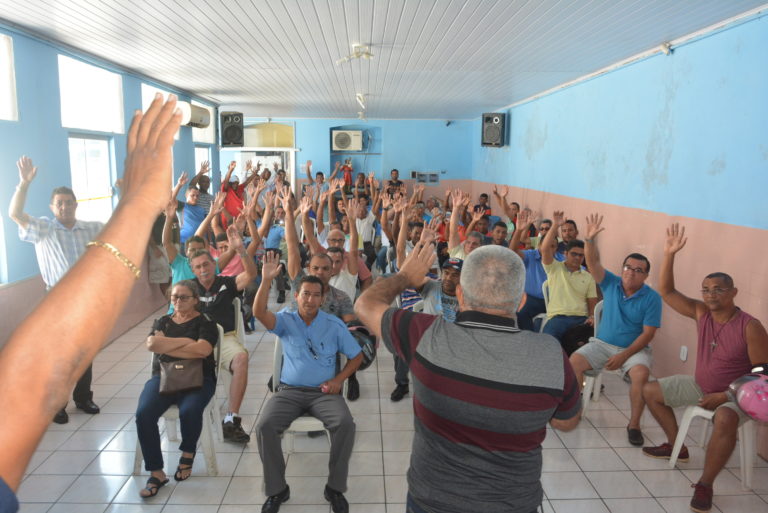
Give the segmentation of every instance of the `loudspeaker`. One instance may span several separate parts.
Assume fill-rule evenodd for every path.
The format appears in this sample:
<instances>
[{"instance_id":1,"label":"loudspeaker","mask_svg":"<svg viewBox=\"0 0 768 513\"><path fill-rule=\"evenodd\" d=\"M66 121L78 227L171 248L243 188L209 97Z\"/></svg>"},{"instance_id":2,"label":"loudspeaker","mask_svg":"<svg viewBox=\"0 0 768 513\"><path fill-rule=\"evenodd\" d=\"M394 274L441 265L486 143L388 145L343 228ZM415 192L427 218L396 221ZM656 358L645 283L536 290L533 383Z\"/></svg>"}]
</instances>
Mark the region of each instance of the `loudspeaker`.
<instances>
[{"instance_id":1,"label":"loudspeaker","mask_svg":"<svg viewBox=\"0 0 768 513\"><path fill-rule=\"evenodd\" d=\"M243 114L239 112L223 112L220 114L221 126L221 147L242 147L244 143Z\"/></svg>"},{"instance_id":2,"label":"loudspeaker","mask_svg":"<svg viewBox=\"0 0 768 513\"><path fill-rule=\"evenodd\" d=\"M505 125L506 113L484 113L482 116L482 127L481 142L482 146L499 147L504 146L505 132Z\"/></svg>"}]
</instances>

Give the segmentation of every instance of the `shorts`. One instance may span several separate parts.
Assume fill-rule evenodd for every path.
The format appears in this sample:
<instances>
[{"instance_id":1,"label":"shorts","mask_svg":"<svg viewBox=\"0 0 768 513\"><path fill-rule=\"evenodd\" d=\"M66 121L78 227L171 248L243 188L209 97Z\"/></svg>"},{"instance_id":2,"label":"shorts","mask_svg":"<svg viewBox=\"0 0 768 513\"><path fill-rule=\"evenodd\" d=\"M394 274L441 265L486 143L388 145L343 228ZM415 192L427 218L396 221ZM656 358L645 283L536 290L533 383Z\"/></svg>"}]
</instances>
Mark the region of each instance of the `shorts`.
<instances>
[{"instance_id":1,"label":"shorts","mask_svg":"<svg viewBox=\"0 0 768 513\"><path fill-rule=\"evenodd\" d=\"M697 406L698 402L704 395L701 389L696 382L694 376L684 375L674 375L658 379L664 400L664 404L672 408L676 408L684 406ZM739 418L739 426L751 418L744 414L735 402L726 402L714 410L716 411L721 408L728 408L736 412Z\"/></svg>"},{"instance_id":2,"label":"shorts","mask_svg":"<svg viewBox=\"0 0 768 513\"><path fill-rule=\"evenodd\" d=\"M613 345L605 342L595 337L590 337L589 342L577 350L574 354L579 354L587 360L591 368L597 371L601 371L609 358L621 352L626 348ZM637 365L643 365L649 369L651 368L652 360L652 353L650 347L646 347L629 357L621 367L621 371L624 375L633 367Z\"/></svg>"},{"instance_id":3,"label":"shorts","mask_svg":"<svg viewBox=\"0 0 768 513\"><path fill-rule=\"evenodd\" d=\"M230 365L235 356L240 353L244 353L248 356L248 352L242 344L238 341L236 331L232 331L224 333L222 342L220 341L221 346L220 351L219 366L220 372L223 371L231 372Z\"/></svg>"}]
</instances>

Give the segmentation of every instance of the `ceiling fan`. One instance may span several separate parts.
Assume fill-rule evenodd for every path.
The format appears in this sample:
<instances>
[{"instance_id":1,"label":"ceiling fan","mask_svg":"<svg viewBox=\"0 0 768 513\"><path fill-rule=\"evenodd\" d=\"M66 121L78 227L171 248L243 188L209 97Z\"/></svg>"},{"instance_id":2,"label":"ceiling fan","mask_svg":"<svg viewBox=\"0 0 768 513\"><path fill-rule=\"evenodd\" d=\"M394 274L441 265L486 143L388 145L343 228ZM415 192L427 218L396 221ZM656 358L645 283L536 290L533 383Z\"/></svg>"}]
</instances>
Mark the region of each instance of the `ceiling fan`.
<instances>
[{"instance_id":1,"label":"ceiling fan","mask_svg":"<svg viewBox=\"0 0 768 513\"><path fill-rule=\"evenodd\" d=\"M352 46L352 53L336 61L336 64L339 65L352 60L361 58L366 59L370 59L375 56L371 53L371 45L367 44L353 43Z\"/></svg>"}]
</instances>

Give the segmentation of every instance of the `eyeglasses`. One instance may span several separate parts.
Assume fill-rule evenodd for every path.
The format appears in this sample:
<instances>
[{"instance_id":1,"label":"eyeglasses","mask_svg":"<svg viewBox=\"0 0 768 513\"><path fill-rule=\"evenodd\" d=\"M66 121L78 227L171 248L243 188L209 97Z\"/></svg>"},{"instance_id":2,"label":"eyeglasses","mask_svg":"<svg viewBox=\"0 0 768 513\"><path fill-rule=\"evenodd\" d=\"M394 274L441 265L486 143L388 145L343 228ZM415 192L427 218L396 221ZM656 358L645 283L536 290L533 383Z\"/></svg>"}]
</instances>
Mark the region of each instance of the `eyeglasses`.
<instances>
[{"instance_id":1,"label":"eyeglasses","mask_svg":"<svg viewBox=\"0 0 768 513\"><path fill-rule=\"evenodd\" d=\"M723 294L728 291L732 290L732 288L726 288L714 287L716 288L708 289L701 289L701 294L704 295L714 295L719 296Z\"/></svg>"},{"instance_id":2,"label":"eyeglasses","mask_svg":"<svg viewBox=\"0 0 768 513\"><path fill-rule=\"evenodd\" d=\"M646 272L644 269L640 268L634 268L628 265L624 265L623 268L624 271L631 272L635 274L645 274Z\"/></svg>"},{"instance_id":3,"label":"eyeglasses","mask_svg":"<svg viewBox=\"0 0 768 513\"><path fill-rule=\"evenodd\" d=\"M192 299L195 296L187 295L172 295L170 296L171 302L183 301L182 302Z\"/></svg>"}]
</instances>

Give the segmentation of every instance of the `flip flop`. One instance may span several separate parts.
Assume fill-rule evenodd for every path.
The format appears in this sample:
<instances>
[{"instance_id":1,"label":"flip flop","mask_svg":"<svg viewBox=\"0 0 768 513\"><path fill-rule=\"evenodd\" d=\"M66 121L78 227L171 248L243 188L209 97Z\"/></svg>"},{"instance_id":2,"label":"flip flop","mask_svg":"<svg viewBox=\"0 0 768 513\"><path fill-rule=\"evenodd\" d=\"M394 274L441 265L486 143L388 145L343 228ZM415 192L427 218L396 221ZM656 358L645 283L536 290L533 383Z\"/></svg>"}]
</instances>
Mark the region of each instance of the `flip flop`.
<instances>
[{"instance_id":1,"label":"flip flop","mask_svg":"<svg viewBox=\"0 0 768 513\"><path fill-rule=\"evenodd\" d=\"M152 476L147 480L145 488L141 491L145 490L149 491L149 495L142 495L140 492L140 497L144 499L150 498L156 496L160 488L167 484L170 481L167 478L162 481L156 477Z\"/></svg>"},{"instance_id":2,"label":"flip flop","mask_svg":"<svg viewBox=\"0 0 768 513\"><path fill-rule=\"evenodd\" d=\"M194 457L190 458L182 456L179 460L179 464L173 478L177 481L183 481L191 477L191 472L194 461ZM181 477L183 476L182 472L190 471L190 474L185 477ZM184 469L181 465L185 465Z\"/></svg>"}]
</instances>

